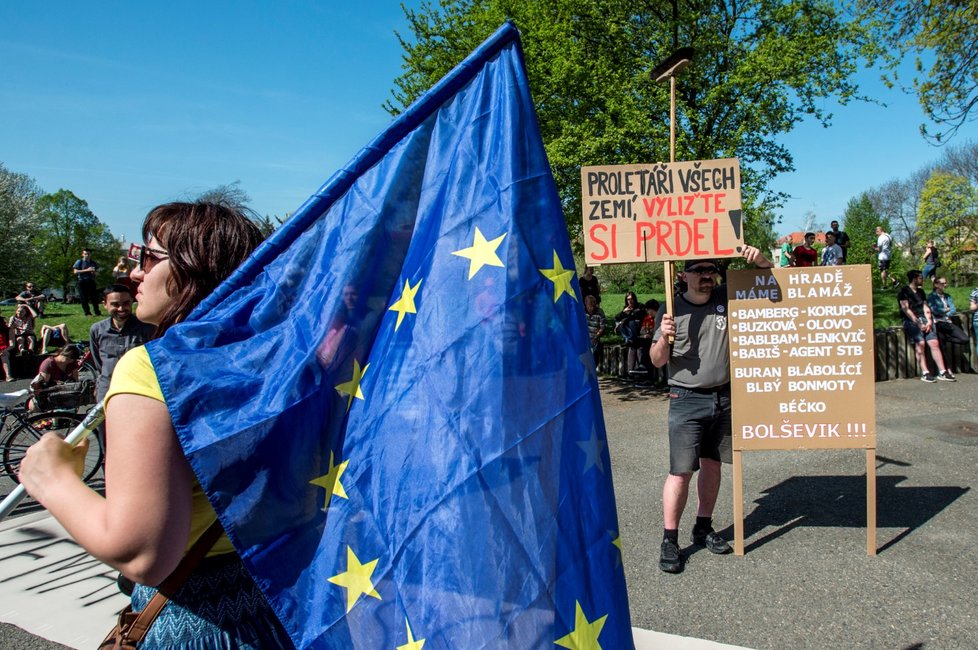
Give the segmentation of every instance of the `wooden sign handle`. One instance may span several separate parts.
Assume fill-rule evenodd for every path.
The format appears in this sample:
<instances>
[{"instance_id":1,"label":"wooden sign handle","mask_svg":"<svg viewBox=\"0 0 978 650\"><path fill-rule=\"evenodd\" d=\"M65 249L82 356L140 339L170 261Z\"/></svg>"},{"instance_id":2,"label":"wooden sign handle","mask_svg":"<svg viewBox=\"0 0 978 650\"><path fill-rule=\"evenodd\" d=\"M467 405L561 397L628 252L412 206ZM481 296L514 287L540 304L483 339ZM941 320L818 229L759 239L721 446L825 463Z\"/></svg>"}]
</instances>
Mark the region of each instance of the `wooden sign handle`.
<instances>
[{"instance_id":1,"label":"wooden sign handle","mask_svg":"<svg viewBox=\"0 0 978 650\"><path fill-rule=\"evenodd\" d=\"M671 260L664 262L665 303L666 305L666 313L672 315L674 312L674 295L675 275L674 264ZM674 343L675 336L669 334L668 339L670 345Z\"/></svg>"}]
</instances>

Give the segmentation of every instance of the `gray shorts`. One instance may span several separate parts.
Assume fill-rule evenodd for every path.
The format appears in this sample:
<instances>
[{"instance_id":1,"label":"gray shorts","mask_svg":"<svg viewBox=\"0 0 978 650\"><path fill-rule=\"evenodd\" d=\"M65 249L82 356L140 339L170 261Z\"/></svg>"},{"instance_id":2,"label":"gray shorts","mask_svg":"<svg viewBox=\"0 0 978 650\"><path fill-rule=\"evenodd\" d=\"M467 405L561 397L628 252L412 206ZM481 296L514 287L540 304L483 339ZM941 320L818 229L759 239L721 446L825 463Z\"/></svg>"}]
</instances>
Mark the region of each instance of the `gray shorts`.
<instances>
[{"instance_id":1,"label":"gray shorts","mask_svg":"<svg viewBox=\"0 0 978 650\"><path fill-rule=\"evenodd\" d=\"M670 474L677 475L691 473L700 469L700 457L729 464L732 460L731 419L731 400L729 388L716 392L698 392L670 385L669 422Z\"/></svg>"}]
</instances>

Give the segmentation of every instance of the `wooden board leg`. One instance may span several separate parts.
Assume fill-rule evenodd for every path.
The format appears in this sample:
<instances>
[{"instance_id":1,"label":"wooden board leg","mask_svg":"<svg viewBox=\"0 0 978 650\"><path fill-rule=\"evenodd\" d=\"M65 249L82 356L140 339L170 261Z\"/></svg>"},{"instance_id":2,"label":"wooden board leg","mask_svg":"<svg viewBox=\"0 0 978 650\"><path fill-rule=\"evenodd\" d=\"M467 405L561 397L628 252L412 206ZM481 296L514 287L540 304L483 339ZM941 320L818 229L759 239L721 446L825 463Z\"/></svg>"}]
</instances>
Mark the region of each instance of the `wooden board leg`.
<instances>
[{"instance_id":1,"label":"wooden board leg","mask_svg":"<svg viewBox=\"0 0 978 650\"><path fill-rule=\"evenodd\" d=\"M734 543L734 553L739 556L744 556L744 518L743 495L742 451L736 450L732 454L733 476L733 505Z\"/></svg>"},{"instance_id":2,"label":"wooden board leg","mask_svg":"<svg viewBox=\"0 0 978 650\"><path fill-rule=\"evenodd\" d=\"M867 471L867 551L869 556L875 556L877 553L877 536L876 526L877 522L876 509L876 499L877 495L876 484L876 468L875 449L867 449L866 453Z\"/></svg>"}]
</instances>

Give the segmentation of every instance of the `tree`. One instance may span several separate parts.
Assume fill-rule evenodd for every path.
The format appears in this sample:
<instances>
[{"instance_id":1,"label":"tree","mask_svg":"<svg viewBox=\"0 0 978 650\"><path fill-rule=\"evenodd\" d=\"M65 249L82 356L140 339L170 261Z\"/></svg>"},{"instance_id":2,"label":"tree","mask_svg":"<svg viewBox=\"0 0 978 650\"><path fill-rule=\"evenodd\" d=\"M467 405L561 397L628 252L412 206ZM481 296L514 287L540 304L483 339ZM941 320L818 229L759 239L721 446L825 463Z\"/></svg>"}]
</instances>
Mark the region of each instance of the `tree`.
<instances>
[{"instance_id":1,"label":"tree","mask_svg":"<svg viewBox=\"0 0 978 650\"><path fill-rule=\"evenodd\" d=\"M111 269L120 253L120 244L112 235L107 226L92 213L87 203L66 189L59 189L56 193L44 195L37 201L36 208L39 224L39 230L36 240L38 257L41 264L38 280L41 284L60 287L67 293L74 282L72 267L75 261L79 259L82 248L92 249L92 258L101 265L97 281L102 286L111 282Z\"/></svg>"},{"instance_id":2,"label":"tree","mask_svg":"<svg viewBox=\"0 0 978 650\"><path fill-rule=\"evenodd\" d=\"M968 179L973 186L978 187L978 141L970 141L959 146L948 146L937 166L951 173Z\"/></svg>"},{"instance_id":3,"label":"tree","mask_svg":"<svg viewBox=\"0 0 978 650\"><path fill-rule=\"evenodd\" d=\"M284 219L277 216L260 215L250 207L251 197L240 185L240 181L236 181L230 184L223 184L201 193L196 200L214 203L240 211L255 223L263 236L267 238L277 227L283 224L289 215L287 214Z\"/></svg>"},{"instance_id":4,"label":"tree","mask_svg":"<svg viewBox=\"0 0 978 650\"><path fill-rule=\"evenodd\" d=\"M921 241L933 240L941 252L945 268L942 273L957 277L963 272L974 273L975 238L978 233L978 194L966 178L941 171L935 171L926 182L922 192L918 219Z\"/></svg>"},{"instance_id":5,"label":"tree","mask_svg":"<svg viewBox=\"0 0 978 650\"><path fill-rule=\"evenodd\" d=\"M877 255L872 246L877 242L877 236L874 229L878 226L883 226L884 230L889 230L889 223L881 217L874 207L869 194L864 192L857 197L850 199L844 212L842 228L850 238L850 246L847 252L847 264L869 264L875 267L877 260Z\"/></svg>"},{"instance_id":6,"label":"tree","mask_svg":"<svg viewBox=\"0 0 978 650\"><path fill-rule=\"evenodd\" d=\"M552 0L546 3L517 0L445 0L438 6L424 1L418 9L405 9L413 41L398 35L405 52L404 74L397 78L388 110L396 114L446 73L509 16L520 27L541 130L574 242L581 231L580 166L669 160L669 86L654 81L649 73L654 66L681 45L696 48L691 67L677 78L677 161L737 156L742 166L744 215L749 219L782 202L784 197L767 189L774 175L794 169L790 152L777 140L808 115L826 125L831 121L824 99L832 98L844 104L856 97L857 88L850 80L856 68L863 27L845 20L832 0L704 0L636 3L632 0Z\"/></svg>"},{"instance_id":7,"label":"tree","mask_svg":"<svg viewBox=\"0 0 978 650\"><path fill-rule=\"evenodd\" d=\"M32 236L37 230L37 221L35 215L35 204L41 192L33 179L27 175L11 172L0 162L0 296L7 296L22 289L25 281L34 278L37 259L32 250Z\"/></svg>"},{"instance_id":8,"label":"tree","mask_svg":"<svg viewBox=\"0 0 978 650\"><path fill-rule=\"evenodd\" d=\"M904 89L916 93L926 116L946 129L930 134L922 124L921 133L935 143L945 142L952 137L965 122L975 119L978 102L978 0L927 1L923 0L856 0L855 5L860 17L877 38L867 51L870 57L880 57L888 71L887 80L892 84L900 83L897 68L907 55L914 55L916 65L911 88Z\"/></svg>"},{"instance_id":9,"label":"tree","mask_svg":"<svg viewBox=\"0 0 978 650\"><path fill-rule=\"evenodd\" d=\"M932 172L933 167L925 167L915 172L906 180L892 180L877 188L869 190L868 194L875 209L883 220L892 226L891 235L911 257L916 257L921 250L917 222L921 193L928 177Z\"/></svg>"}]
</instances>

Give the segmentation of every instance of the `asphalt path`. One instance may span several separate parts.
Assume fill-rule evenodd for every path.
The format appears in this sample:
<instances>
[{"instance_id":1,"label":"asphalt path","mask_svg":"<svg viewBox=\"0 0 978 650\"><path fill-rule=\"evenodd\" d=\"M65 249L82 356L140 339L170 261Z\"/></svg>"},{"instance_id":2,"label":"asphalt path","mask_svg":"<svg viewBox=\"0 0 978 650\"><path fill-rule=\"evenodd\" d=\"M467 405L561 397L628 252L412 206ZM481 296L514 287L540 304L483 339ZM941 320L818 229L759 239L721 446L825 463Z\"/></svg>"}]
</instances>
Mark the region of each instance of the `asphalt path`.
<instances>
[{"instance_id":1,"label":"asphalt path","mask_svg":"<svg viewBox=\"0 0 978 650\"><path fill-rule=\"evenodd\" d=\"M913 378L876 384L877 444L878 556L866 554L865 450L748 452L744 456L745 556L716 556L688 545L693 505L692 498L679 533L687 558L684 572L672 576L657 569L662 526L661 487L667 473L666 392L616 380L602 379L602 394L614 479L633 627L750 648L850 648L897 649L978 648L978 610L974 603L978 558L975 552L978 506L972 487L978 463L978 375L964 375L955 383L925 384ZM731 471L726 467L714 524L727 539L733 540ZM0 648L63 648L4 624L0 628Z\"/></svg>"},{"instance_id":2,"label":"asphalt path","mask_svg":"<svg viewBox=\"0 0 978 650\"><path fill-rule=\"evenodd\" d=\"M877 556L868 556L866 532L866 454L864 450L744 452L745 556L718 556L688 546L694 508L692 497L679 531L689 559L682 574L665 574L657 568L662 526L661 487L667 473L666 394L623 383L603 381L603 402L608 430L633 626L757 649L808 648L978 648L978 612L974 600L978 561L975 549L978 511L973 485L978 462L978 375L964 375L955 383L926 384L916 379L877 383ZM714 525L725 538L733 540L731 471L726 465Z\"/></svg>"}]
</instances>

